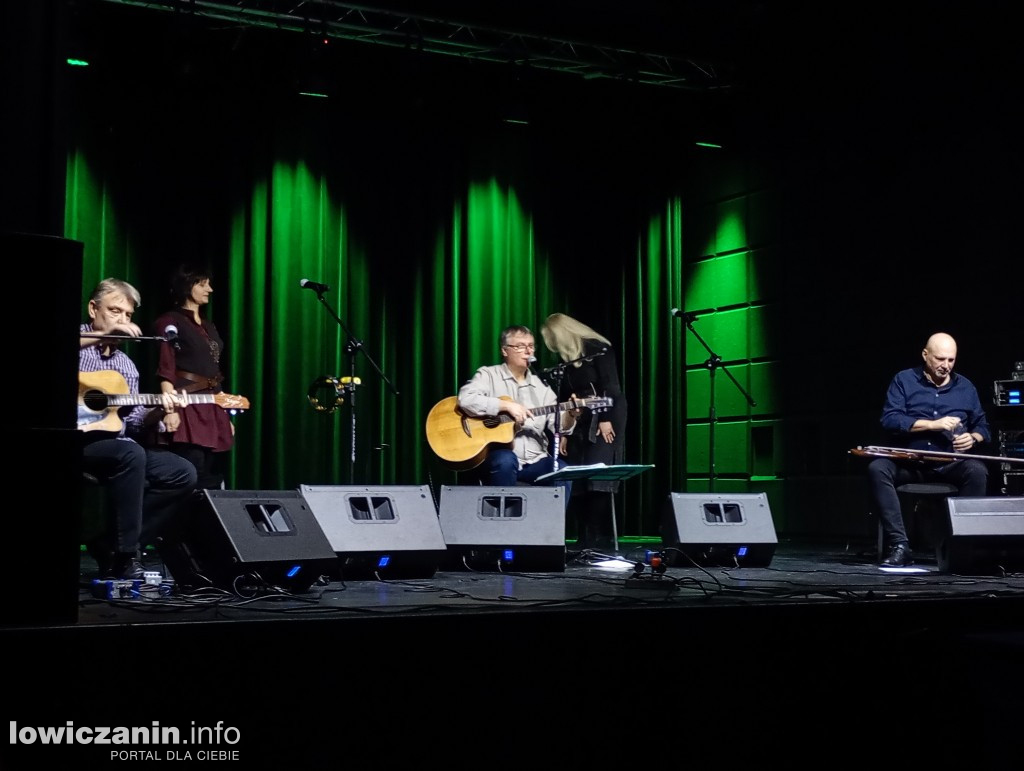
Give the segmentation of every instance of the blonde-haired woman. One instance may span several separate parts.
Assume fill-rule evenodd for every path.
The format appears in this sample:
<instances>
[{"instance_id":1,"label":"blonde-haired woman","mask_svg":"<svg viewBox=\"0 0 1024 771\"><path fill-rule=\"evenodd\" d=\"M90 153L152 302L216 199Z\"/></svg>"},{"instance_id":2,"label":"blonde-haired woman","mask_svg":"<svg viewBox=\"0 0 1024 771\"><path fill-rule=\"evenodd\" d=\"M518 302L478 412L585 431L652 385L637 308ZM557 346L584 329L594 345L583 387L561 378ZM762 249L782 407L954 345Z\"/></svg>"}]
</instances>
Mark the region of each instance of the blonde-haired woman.
<instances>
[{"instance_id":1,"label":"blonde-haired woman","mask_svg":"<svg viewBox=\"0 0 1024 771\"><path fill-rule=\"evenodd\" d=\"M595 413L585 408L578 418L573 434L561 437L569 465L618 464L623 463L627 404L621 389L614 349L608 339L587 325L563 313L552 313L541 327L541 334L547 348L558 355L564 362L571 362L559 387L559 400L572 397L609 396L613 403L609 410ZM607 551L614 548L611 494L618 491L618 482L581 481L574 484L568 510L570 521L575 520L577 527L577 545L582 548Z\"/></svg>"}]
</instances>

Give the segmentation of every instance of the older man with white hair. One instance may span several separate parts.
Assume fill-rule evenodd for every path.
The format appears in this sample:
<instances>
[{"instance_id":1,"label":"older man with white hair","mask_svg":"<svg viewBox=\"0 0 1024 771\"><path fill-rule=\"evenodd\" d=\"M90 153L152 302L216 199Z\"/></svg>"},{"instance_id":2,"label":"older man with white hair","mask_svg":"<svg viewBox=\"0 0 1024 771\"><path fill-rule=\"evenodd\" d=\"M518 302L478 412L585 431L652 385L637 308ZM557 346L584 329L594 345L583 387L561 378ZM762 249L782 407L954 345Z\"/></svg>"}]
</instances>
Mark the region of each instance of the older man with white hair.
<instances>
[{"instance_id":1,"label":"older man with white hair","mask_svg":"<svg viewBox=\"0 0 1024 771\"><path fill-rule=\"evenodd\" d=\"M104 533L86 544L92 557L96 558L100 578L142 579L145 571L141 558L141 547L165 530L196 485L198 473L190 462L167 450L145 447L138 441L149 431L162 431L164 416L182 408L183 402L173 393L153 394L155 403L151 407L138 401L123 417L109 409L109 417L90 422L83 418L83 408L80 404L79 428L84 431L83 469L108 488L113 515ZM88 303L89 322L80 326L80 382L87 385L94 379L99 392L139 394L139 373L134 361L118 346L123 340L142 337L142 330L131 320L140 301L139 292L130 283L109 277L98 284ZM84 409L90 420L97 416Z\"/></svg>"}]
</instances>

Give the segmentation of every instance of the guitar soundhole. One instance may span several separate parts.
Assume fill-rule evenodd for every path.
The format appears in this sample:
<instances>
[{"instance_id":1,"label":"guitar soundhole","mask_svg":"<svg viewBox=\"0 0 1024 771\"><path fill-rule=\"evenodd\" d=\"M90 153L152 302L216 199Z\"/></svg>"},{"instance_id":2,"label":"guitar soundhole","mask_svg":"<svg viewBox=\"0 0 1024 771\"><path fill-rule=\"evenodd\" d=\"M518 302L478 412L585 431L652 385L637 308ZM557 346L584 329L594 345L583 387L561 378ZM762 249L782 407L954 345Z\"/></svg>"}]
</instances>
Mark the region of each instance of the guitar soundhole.
<instances>
[{"instance_id":1,"label":"guitar soundhole","mask_svg":"<svg viewBox=\"0 0 1024 771\"><path fill-rule=\"evenodd\" d=\"M483 424L488 428L494 428L500 425L502 421L499 416L487 416L482 419Z\"/></svg>"},{"instance_id":2,"label":"guitar soundhole","mask_svg":"<svg viewBox=\"0 0 1024 771\"><path fill-rule=\"evenodd\" d=\"M108 405L108 400L106 395L100 391L94 390L89 390L83 396L83 404L91 410L97 411L101 411L106 409Z\"/></svg>"}]
</instances>

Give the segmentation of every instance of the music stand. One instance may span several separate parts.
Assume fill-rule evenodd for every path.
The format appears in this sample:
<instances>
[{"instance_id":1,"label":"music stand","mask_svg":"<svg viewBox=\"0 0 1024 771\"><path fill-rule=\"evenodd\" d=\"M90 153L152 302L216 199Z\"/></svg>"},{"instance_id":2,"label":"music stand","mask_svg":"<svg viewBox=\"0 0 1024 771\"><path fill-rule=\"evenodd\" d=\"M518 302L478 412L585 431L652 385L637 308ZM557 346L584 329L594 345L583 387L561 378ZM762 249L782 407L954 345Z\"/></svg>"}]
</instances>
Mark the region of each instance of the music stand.
<instances>
[{"instance_id":1,"label":"music stand","mask_svg":"<svg viewBox=\"0 0 1024 771\"><path fill-rule=\"evenodd\" d=\"M593 464L578 466L566 466L559 470L542 475L535 480L535 484L546 482L556 483L562 481L581 480L604 481L624 481L655 467L652 465L637 465L621 464L617 465ZM615 493L610 491L611 501L613 545L615 553L619 552L615 506Z\"/></svg>"}]
</instances>

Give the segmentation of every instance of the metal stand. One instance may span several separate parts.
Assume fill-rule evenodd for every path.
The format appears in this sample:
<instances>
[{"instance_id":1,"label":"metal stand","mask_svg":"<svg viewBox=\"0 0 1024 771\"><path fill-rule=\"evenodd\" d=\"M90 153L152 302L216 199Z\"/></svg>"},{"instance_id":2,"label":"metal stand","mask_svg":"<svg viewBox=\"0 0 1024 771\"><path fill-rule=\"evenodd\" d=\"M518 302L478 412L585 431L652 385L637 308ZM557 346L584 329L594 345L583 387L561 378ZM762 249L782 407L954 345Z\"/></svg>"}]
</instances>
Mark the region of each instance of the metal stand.
<instances>
[{"instance_id":1,"label":"metal stand","mask_svg":"<svg viewBox=\"0 0 1024 771\"><path fill-rule=\"evenodd\" d=\"M547 383L556 396L556 401L553 422L552 451L553 465L553 469L557 469L560 448L561 432L560 426L561 422L559 406L559 398L562 381L564 377L566 363L562 363L550 369L545 371L545 373L551 382L548 383L545 377L541 375L541 380Z\"/></svg>"},{"instance_id":2,"label":"metal stand","mask_svg":"<svg viewBox=\"0 0 1024 771\"><path fill-rule=\"evenodd\" d=\"M621 481L629 479L654 467L653 465L605 465L601 464L592 466L568 466L558 471L550 472L537 478L536 483L546 482L555 483L568 480ZM611 499L613 546L616 554L619 550L616 513L614 500L615 492L609 492Z\"/></svg>"},{"instance_id":3,"label":"metal stand","mask_svg":"<svg viewBox=\"0 0 1024 771\"><path fill-rule=\"evenodd\" d=\"M693 327L693 322L698 317L693 313L687 313L682 315L686 326L701 344L709 352L709 357L704 364L708 370L710 378L709 383L709 491L713 492L715 488L716 471L715 462L715 426L717 418L715 404L715 379L716 371L720 368L726 373L751 407L757 405L753 399L728 370L722 362L721 357L716 354Z\"/></svg>"},{"instance_id":4,"label":"metal stand","mask_svg":"<svg viewBox=\"0 0 1024 771\"><path fill-rule=\"evenodd\" d=\"M361 351L381 379L396 397L399 392L391 382L384 374L370 355L366 353L363 342L353 336L343 321L324 299L323 294L325 287L317 292L317 298L346 334L348 339L345 349L350 361L349 367L350 377L340 379L343 389L348 395L350 408L351 426L350 483L355 484L356 454L356 389L360 382L355 373L355 357Z\"/></svg>"}]
</instances>

